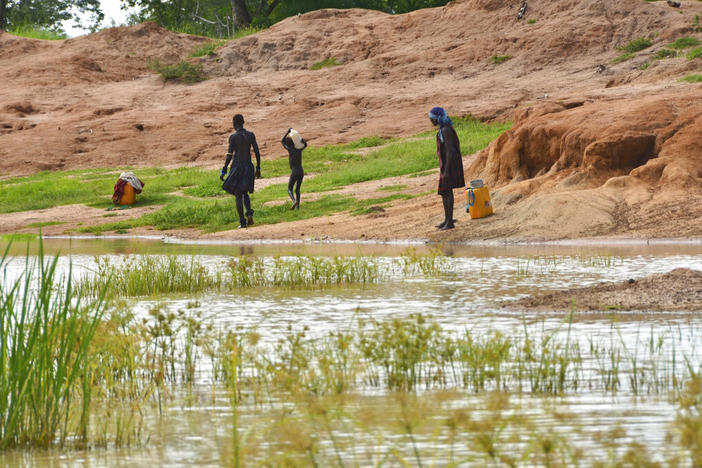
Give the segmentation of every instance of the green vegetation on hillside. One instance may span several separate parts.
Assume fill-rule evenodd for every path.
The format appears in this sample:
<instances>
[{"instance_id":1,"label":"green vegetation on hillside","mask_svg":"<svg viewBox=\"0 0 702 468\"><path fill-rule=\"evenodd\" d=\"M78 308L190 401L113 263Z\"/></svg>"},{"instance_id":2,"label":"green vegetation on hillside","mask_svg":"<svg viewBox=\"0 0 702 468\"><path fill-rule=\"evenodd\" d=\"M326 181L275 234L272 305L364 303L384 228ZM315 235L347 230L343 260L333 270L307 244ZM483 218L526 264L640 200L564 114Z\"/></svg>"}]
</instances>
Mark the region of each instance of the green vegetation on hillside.
<instances>
[{"instance_id":1,"label":"green vegetation on hillside","mask_svg":"<svg viewBox=\"0 0 702 468\"><path fill-rule=\"evenodd\" d=\"M679 50L700 45L700 40L696 38L692 37L683 37L677 39L668 45L669 47L674 49Z\"/></svg>"},{"instance_id":2,"label":"green vegetation on hillside","mask_svg":"<svg viewBox=\"0 0 702 468\"><path fill-rule=\"evenodd\" d=\"M397 193L361 200L350 194L340 194L333 191L358 183L398 176L420 174L437 168L435 131L428 131L408 139L387 139L368 137L348 144L317 147L312 146L305 150L303 160L305 171L308 175L303 185L302 210L289 211L286 183L273 184L256 191L252 199L257 224L268 224L302 219L349 211L360 214L367 210L377 210L395 200L419 196L401 191L396 184ZM140 226L152 226L158 229L169 229L189 227L212 231L231 229L238 225L234 197L222 191L218 171L199 168L181 168L169 170L158 168L134 170L145 183L145 189L137 198L136 206L163 205L160 209L146 214L140 218L84 228L88 232L123 231ZM0 213L34 210L69 204L84 204L95 207L110 207L113 186L123 168L43 173L0 181ZM485 147L512 124L506 123L486 124L471 118L455 118L455 127L462 143L462 154L471 154ZM264 155L262 170L265 178L289 175L288 159L284 157L270 160Z\"/></svg>"},{"instance_id":3,"label":"green vegetation on hillside","mask_svg":"<svg viewBox=\"0 0 702 468\"><path fill-rule=\"evenodd\" d=\"M161 75L164 81L179 81L187 84L191 84L202 81L207 80L202 64L192 64L184 60L171 64L162 64L157 60L153 60L148 67L153 71Z\"/></svg>"},{"instance_id":4,"label":"green vegetation on hillside","mask_svg":"<svg viewBox=\"0 0 702 468\"><path fill-rule=\"evenodd\" d=\"M633 53L646 49L652 45L652 40L645 38L638 38L631 41L620 49L626 52Z\"/></svg>"},{"instance_id":5,"label":"green vegetation on hillside","mask_svg":"<svg viewBox=\"0 0 702 468\"><path fill-rule=\"evenodd\" d=\"M490 58L490 62L494 64L500 64L512 58L512 56L510 55L494 55Z\"/></svg>"},{"instance_id":6,"label":"green vegetation on hillside","mask_svg":"<svg viewBox=\"0 0 702 468\"><path fill-rule=\"evenodd\" d=\"M626 61L634 57L636 53L649 47L653 44L652 41L646 38L638 38L631 41L624 46L623 46L618 49L624 52L622 54L612 59L611 64L617 64Z\"/></svg>"},{"instance_id":7,"label":"green vegetation on hillside","mask_svg":"<svg viewBox=\"0 0 702 468\"><path fill-rule=\"evenodd\" d=\"M55 31L36 26L20 26L7 32L16 36L38 39L49 40L60 40L68 38L65 33Z\"/></svg>"},{"instance_id":8,"label":"green vegetation on hillside","mask_svg":"<svg viewBox=\"0 0 702 468\"><path fill-rule=\"evenodd\" d=\"M334 57L331 57L318 62L317 62L311 66L310 67L311 70L319 70L323 68L333 67L336 66L340 65Z\"/></svg>"},{"instance_id":9,"label":"green vegetation on hillside","mask_svg":"<svg viewBox=\"0 0 702 468\"><path fill-rule=\"evenodd\" d=\"M683 81L691 83L697 83L702 82L702 75L700 74L691 74L681 78L681 81Z\"/></svg>"},{"instance_id":10,"label":"green vegetation on hillside","mask_svg":"<svg viewBox=\"0 0 702 468\"><path fill-rule=\"evenodd\" d=\"M702 57L702 47L698 47L688 52L687 57L688 60L693 60Z\"/></svg>"},{"instance_id":11,"label":"green vegetation on hillside","mask_svg":"<svg viewBox=\"0 0 702 468\"><path fill-rule=\"evenodd\" d=\"M215 50L220 46L224 45L225 41L211 41L205 43L199 48L193 51L189 56L193 57L212 56L216 54Z\"/></svg>"}]
</instances>

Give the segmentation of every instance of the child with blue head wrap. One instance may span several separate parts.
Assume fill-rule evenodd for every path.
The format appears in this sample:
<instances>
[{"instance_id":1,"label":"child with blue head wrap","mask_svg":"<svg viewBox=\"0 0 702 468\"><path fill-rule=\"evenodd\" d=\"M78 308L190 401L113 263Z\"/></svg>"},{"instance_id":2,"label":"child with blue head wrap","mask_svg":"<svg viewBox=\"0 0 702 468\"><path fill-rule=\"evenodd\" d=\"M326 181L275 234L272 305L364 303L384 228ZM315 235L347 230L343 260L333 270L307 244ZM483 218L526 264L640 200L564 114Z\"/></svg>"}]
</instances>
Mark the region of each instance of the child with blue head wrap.
<instances>
[{"instance_id":1,"label":"child with blue head wrap","mask_svg":"<svg viewBox=\"0 0 702 468\"><path fill-rule=\"evenodd\" d=\"M429 117L433 124L439 127L436 138L440 172L438 192L442 197L445 217L444 221L437 226L440 230L446 230L454 228L453 209L454 202L453 189L465 186L462 158L459 139L453 127L453 123L445 110L440 107L433 107L429 113Z\"/></svg>"}]
</instances>

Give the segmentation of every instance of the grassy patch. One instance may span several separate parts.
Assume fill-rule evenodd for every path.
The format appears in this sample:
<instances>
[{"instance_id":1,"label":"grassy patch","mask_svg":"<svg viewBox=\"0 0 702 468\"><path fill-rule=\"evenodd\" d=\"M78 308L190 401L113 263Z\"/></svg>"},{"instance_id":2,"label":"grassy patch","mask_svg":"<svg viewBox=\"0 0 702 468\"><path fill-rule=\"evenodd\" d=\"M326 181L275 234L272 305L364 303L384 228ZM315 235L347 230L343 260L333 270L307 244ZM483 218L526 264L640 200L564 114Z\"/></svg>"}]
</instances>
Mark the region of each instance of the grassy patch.
<instances>
[{"instance_id":1,"label":"grassy patch","mask_svg":"<svg viewBox=\"0 0 702 468\"><path fill-rule=\"evenodd\" d=\"M39 222L28 224L27 227L34 227L39 228L43 227L56 225L65 224L65 222L57 221L48 221L46 222Z\"/></svg>"},{"instance_id":2,"label":"grassy patch","mask_svg":"<svg viewBox=\"0 0 702 468\"><path fill-rule=\"evenodd\" d=\"M232 36L232 39L237 39L241 38L260 32L263 28L259 26L253 25L248 25L250 26L240 28L236 30Z\"/></svg>"},{"instance_id":3,"label":"grassy patch","mask_svg":"<svg viewBox=\"0 0 702 468\"><path fill-rule=\"evenodd\" d=\"M396 200L407 200L415 197L415 195L403 194L395 194L385 197L370 199L360 200L355 203L356 206L351 210L351 215L357 215L368 214L376 212L382 212L387 205L389 203Z\"/></svg>"},{"instance_id":4,"label":"grassy patch","mask_svg":"<svg viewBox=\"0 0 702 468\"><path fill-rule=\"evenodd\" d=\"M60 40L67 39L67 35L64 33L35 27L30 25L20 26L8 32L13 35L22 37L46 40Z\"/></svg>"},{"instance_id":5,"label":"grassy patch","mask_svg":"<svg viewBox=\"0 0 702 468\"><path fill-rule=\"evenodd\" d=\"M490 62L493 64L499 64L503 63L512 58L512 56L510 55L494 55L490 58Z\"/></svg>"},{"instance_id":6,"label":"grassy patch","mask_svg":"<svg viewBox=\"0 0 702 468\"><path fill-rule=\"evenodd\" d=\"M683 81L691 83L698 83L702 82L702 74L691 74L681 78L681 81Z\"/></svg>"},{"instance_id":7,"label":"grassy patch","mask_svg":"<svg viewBox=\"0 0 702 468\"><path fill-rule=\"evenodd\" d=\"M673 42L669 44L669 47L673 49L679 50L697 46L700 45L700 40L696 38L692 37L684 37L677 39Z\"/></svg>"},{"instance_id":8,"label":"grassy patch","mask_svg":"<svg viewBox=\"0 0 702 468\"><path fill-rule=\"evenodd\" d=\"M433 174L436 171L432 170L426 170L428 171L423 171L412 174L409 174L408 177L415 178Z\"/></svg>"},{"instance_id":9,"label":"grassy patch","mask_svg":"<svg viewBox=\"0 0 702 468\"><path fill-rule=\"evenodd\" d=\"M382 187L377 190L386 191L401 191L407 188L409 186L405 184L397 184L395 185L391 185Z\"/></svg>"},{"instance_id":10,"label":"grassy patch","mask_svg":"<svg viewBox=\"0 0 702 468\"><path fill-rule=\"evenodd\" d=\"M114 185L121 171L107 170L98 170L55 172L42 172L32 176L0 181L0 213L6 213L35 210L70 204L83 204L100 208L112 206L111 197ZM210 182L213 177L212 172L196 168L181 168L173 170L159 168L137 170L137 174L146 184L144 192L138 196L134 206L142 206L166 203L173 198L169 193L184 187L199 186Z\"/></svg>"},{"instance_id":11,"label":"grassy patch","mask_svg":"<svg viewBox=\"0 0 702 468\"><path fill-rule=\"evenodd\" d=\"M390 199L356 200L353 196L330 193L311 201L304 200L307 193L332 191L356 183L401 175L419 176L435 172L437 166L435 132L429 131L407 139L388 139L377 137L367 137L349 144L307 148L302 155L306 174L315 174L302 184L302 205L300 210L291 211L287 202L286 184L274 184L256 191L251 199L257 224L270 224L322 216L342 212L365 209L374 204L388 203ZM135 206L164 205L161 209L148 213L137 219L122 220L97 226L83 226L81 232L124 232L137 227L152 226L157 229L194 228L210 231L218 231L236 228L239 223L234 197L222 191L219 171L196 168L181 168L173 170L158 168L139 168L136 173L145 183L144 191L137 198ZM110 197L120 170L104 170L98 170L40 173L32 176L0 181L0 212L26 211L76 203L101 208L112 206ZM509 127L509 123L484 124L471 118L455 118L454 123L461 142L463 154L471 154L481 149ZM288 159L284 158L264 159L263 172L264 177L274 177L289 174ZM363 155L354 151L359 148L372 148ZM391 190L400 190L400 186L394 186ZM273 201L286 203L268 203Z\"/></svg>"},{"instance_id":12,"label":"grassy patch","mask_svg":"<svg viewBox=\"0 0 702 468\"><path fill-rule=\"evenodd\" d=\"M376 136L367 136L369 137L364 137L354 142L343 145L344 148L349 149L353 149L373 147L380 146L388 143L394 140L393 139Z\"/></svg>"},{"instance_id":13,"label":"grassy patch","mask_svg":"<svg viewBox=\"0 0 702 468\"><path fill-rule=\"evenodd\" d=\"M693 60L702 57L702 47L698 47L688 52L687 57L688 60Z\"/></svg>"},{"instance_id":14,"label":"grassy patch","mask_svg":"<svg viewBox=\"0 0 702 468\"><path fill-rule=\"evenodd\" d=\"M332 57L331 57L315 63L314 64L310 66L310 70L319 70L323 68L333 67L336 66L340 65L340 63L338 63L336 58Z\"/></svg>"},{"instance_id":15,"label":"grassy patch","mask_svg":"<svg viewBox=\"0 0 702 468\"><path fill-rule=\"evenodd\" d=\"M158 60L154 60L149 64L148 68L153 71L161 75L164 81L178 81L183 83L190 84L206 80L207 77L201 64L195 64L195 65L183 60L173 64L161 64Z\"/></svg>"},{"instance_id":16,"label":"grassy patch","mask_svg":"<svg viewBox=\"0 0 702 468\"><path fill-rule=\"evenodd\" d=\"M654 60L659 60L663 59L670 58L677 56L677 52L673 50L664 48L657 51L655 55L653 57Z\"/></svg>"},{"instance_id":17,"label":"grassy patch","mask_svg":"<svg viewBox=\"0 0 702 468\"><path fill-rule=\"evenodd\" d=\"M212 41L204 44L200 47L192 52L189 56L193 57L212 56L216 55L215 50L225 44L225 41Z\"/></svg>"},{"instance_id":18,"label":"grassy patch","mask_svg":"<svg viewBox=\"0 0 702 468\"><path fill-rule=\"evenodd\" d=\"M526 22L529 24L534 24L538 21L537 20L532 18L533 19L530 19Z\"/></svg>"},{"instance_id":19,"label":"grassy patch","mask_svg":"<svg viewBox=\"0 0 702 468\"><path fill-rule=\"evenodd\" d=\"M631 41L620 49L624 51L630 53L635 53L642 50L646 49L652 45L652 40L645 38L638 38Z\"/></svg>"},{"instance_id":20,"label":"grassy patch","mask_svg":"<svg viewBox=\"0 0 702 468\"><path fill-rule=\"evenodd\" d=\"M616 57L610 62L613 64L617 64L628 60L634 57L634 54L632 53L627 52Z\"/></svg>"}]
</instances>

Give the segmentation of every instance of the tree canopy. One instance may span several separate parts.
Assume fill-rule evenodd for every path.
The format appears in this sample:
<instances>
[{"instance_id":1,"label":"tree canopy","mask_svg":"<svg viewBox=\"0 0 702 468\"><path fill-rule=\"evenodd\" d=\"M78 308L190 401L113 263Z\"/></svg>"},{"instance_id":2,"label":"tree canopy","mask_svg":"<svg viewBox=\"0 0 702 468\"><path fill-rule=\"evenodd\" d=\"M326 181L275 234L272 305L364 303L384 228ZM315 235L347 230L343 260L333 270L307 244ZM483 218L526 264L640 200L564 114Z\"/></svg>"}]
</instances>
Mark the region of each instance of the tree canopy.
<instances>
[{"instance_id":1,"label":"tree canopy","mask_svg":"<svg viewBox=\"0 0 702 468\"><path fill-rule=\"evenodd\" d=\"M422 8L445 5L450 0L120 0L123 8L135 8L138 12L129 19L131 23L151 20L169 29L195 34L223 37L232 37L239 31L251 27L265 27L290 16L323 8L363 8L379 10L391 13L403 13ZM100 7L100 0L0 0L0 30L10 30L30 26L56 31L62 31L62 22L72 19L85 22L87 13L88 29L95 29L104 17Z\"/></svg>"},{"instance_id":2,"label":"tree canopy","mask_svg":"<svg viewBox=\"0 0 702 468\"><path fill-rule=\"evenodd\" d=\"M232 36L238 30L252 26L257 27L265 27L290 16L323 8L364 8L385 11L389 13L403 13L423 8L445 5L450 0L173 0L166 2L159 0L122 0L124 6L138 8L140 12L134 21L152 20L167 28L191 33L221 36Z\"/></svg>"},{"instance_id":3,"label":"tree canopy","mask_svg":"<svg viewBox=\"0 0 702 468\"><path fill-rule=\"evenodd\" d=\"M86 13L89 26L96 27L104 17L99 0L0 0L0 30L12 30L29 26L56 31L62 31L62 21L73 19L81 23L85 21Z\"/></svg>"}]
</instances>

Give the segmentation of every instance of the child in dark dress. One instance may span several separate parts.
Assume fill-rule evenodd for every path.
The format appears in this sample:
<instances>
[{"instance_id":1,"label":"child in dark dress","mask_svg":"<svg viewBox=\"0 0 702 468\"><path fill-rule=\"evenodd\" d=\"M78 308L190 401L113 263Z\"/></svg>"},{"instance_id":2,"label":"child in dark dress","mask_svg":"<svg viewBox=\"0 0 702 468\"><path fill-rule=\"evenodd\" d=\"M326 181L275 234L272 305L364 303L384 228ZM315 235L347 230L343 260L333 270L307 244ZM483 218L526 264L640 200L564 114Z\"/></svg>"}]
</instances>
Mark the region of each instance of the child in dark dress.
<instances>
[{"instance_id":1,"label":"child in dark dress","mask_svg":"<svg viewBox=\"0 0 702 468\"><path fill-rule=\"evenodd\" d=\"M301 162L302 152L307 146L307 142L299 136L295 130L289 128L281 141L282 146L289 152L289 163L291 171L288 187L288 193L292 203L291 209L299 209L300 201L300 187L304 177L304 173ZM298 141L293 141L294 136Z\"/></svg>"},{"instance_id":2,"label":"child in dark dress","mask_svg":"<svg viewBox=\"0 0 702 468\"><path fill-rule=\"evenodd\" d=\"M438 193L442 198L444 210L444 220L436 227L442 230L454 229L453 209L454 201L453 189L465 186L464 172L459 139L450 118L444 109L440 107L433 107L429 113L429 118L433 125L439 127L436 138L437 152L439 163L439 176Z\"/></svg>"},{"instance_id":3,"label":"child in dark dress","mask_svg":"<svg viewBox=\"0 0 702 468\"><path fill-rule=\"evenodd\" d=\"M240 114L236 114L233 118L233 125L235 132L229 136L229 145L224 166L220 173L220 179L224 181L222 188L236 197L236 206L240 222L240 228L245 228L254 224L253 214L249 194L254 192L254 178L260 178L260 154L254 133L247 130L243 127L245 118ZM251 157L251 148L253 148L256 160L256 166L255 171ZM227 177L228 167L231 160L231 168Z\"/></svg>"}]
</instances>

